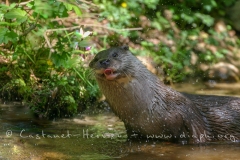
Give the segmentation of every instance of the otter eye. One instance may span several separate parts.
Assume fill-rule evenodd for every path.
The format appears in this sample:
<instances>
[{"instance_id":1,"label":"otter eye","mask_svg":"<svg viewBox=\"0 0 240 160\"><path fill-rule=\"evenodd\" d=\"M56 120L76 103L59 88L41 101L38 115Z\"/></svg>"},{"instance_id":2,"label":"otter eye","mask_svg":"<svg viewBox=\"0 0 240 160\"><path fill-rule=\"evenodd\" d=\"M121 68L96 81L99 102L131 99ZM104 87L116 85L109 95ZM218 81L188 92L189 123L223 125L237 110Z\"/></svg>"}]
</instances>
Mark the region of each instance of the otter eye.
<instances>
[{"instance_id":1,"label":"otter eye","mask_svg":"<svg viewBox=\"0 0 240 160\"><path fill-rule=\"evenodd\" d=\"M115 52L111 55L114 57L118 57L118 53Z\"/></svg>"}]
</instances>

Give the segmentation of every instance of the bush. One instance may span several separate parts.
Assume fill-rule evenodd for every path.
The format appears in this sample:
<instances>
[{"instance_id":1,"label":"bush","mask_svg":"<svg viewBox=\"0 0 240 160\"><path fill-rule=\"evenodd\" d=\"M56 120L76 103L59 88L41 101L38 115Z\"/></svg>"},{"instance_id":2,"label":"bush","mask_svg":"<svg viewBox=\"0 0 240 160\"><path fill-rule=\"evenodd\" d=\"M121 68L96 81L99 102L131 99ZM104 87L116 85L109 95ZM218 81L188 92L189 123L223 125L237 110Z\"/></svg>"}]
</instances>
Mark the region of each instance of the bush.
<instances>
[{"instance_id":1,"label":"bush","mask_svg":"<svg viewBox=\"0 0 240 160\"><path fill-rule=\"evenodd\" d=\"M0 6L0 25L0 42L1 46L0 51L2 60L0 74L3 78L1 80L1 96L4 101L17 99L25 101L38 115L46 117L61 117L70 116L90 105L92 99L98 95L98 90L94 81L89 78L90 72L86 66L85 56L89 54L89 44L88 40L92 33L89 31L84 31L82 26L66 27L59 19L69 17L71 13L77 16L81 17L84 9L80 9L75 1L58 1L52 0L46 1L36 0L22 3L13 3L9 6L2 4ZM90 102L85 104L83 102L89 101Z\"/></svg>"}]
</instances>

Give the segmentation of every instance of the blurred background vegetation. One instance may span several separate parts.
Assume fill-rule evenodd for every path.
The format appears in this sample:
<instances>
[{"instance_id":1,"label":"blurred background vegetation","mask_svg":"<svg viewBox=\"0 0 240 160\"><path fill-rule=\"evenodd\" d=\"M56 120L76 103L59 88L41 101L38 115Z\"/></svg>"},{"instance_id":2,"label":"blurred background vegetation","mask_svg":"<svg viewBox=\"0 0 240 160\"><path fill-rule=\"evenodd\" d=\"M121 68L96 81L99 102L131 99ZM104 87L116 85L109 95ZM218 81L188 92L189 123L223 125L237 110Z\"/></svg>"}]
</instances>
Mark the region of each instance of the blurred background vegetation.
<instances>
[{"instance_id":1,"label":"blurred background vegetation","mask_svg":"<svg viewBox=\"0 0 240 160\"><path fill-rule=\"evenodd\" d=\"M101 95L94 79L88 67L88 63L97 52L108 47L128 44L132 52L142 60L148 62L148 68L162 79L165 83L172 83L186 81L193 78L202 81L211 80L229 82L238 82L240 75L240 52L239 48L240 14L240 0L156 0L137 0L133 1L109 0L45 0L13 1L1 1L0 10L0 96L2 102L13 101L23 101L40 117L52 118L57 117L69 117L93 106L100 106L98 100Z\"/></svg>"}]
</instances>

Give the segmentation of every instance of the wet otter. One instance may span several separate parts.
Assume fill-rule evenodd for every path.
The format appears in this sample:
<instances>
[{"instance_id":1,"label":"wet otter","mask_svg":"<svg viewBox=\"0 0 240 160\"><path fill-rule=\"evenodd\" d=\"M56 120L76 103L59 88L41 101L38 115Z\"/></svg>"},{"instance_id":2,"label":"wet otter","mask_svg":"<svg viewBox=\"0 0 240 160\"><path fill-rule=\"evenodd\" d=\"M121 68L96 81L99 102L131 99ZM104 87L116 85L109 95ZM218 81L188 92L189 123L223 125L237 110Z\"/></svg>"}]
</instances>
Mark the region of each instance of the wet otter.
<instances>
[{"instance_id":1,"label":"wet otter","mask_svg":"<svg viewBox=\"0 0 240 160\"><path fill-rule=\"evenodd\" d=\"M186 140L191 143L195 143L218 140L223 140L237 141L240 136L240 98L229 97L211 96L192 95L178 92L165 85L142 64L129 50L128 46L123 46L121 47L111 48L98 53L89 65L95 72L96 79L100 88L110 105L113 111L124 123L127 131L128 137L132 138L137 137L156 138L177 141Z\"/></svg>"}]
</instances>

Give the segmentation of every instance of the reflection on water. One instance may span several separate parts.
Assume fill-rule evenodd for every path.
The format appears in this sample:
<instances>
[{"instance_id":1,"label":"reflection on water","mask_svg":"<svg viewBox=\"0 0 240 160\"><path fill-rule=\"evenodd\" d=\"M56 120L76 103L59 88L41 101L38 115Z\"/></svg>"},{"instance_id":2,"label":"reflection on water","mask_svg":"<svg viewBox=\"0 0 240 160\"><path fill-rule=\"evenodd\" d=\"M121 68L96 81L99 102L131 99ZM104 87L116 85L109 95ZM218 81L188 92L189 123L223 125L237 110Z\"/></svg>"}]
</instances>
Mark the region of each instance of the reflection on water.
<instances>
[{"instance_id":1,"label":"reflection on water","mask_svg":"<svg viewBox=\"0 0 240 160\"><path fill-rule=\"evenodd\" d=\"M126 136L123 123L113 114L108 112L80 115L77 116L71 119L66 119L50 121L38 119L34 117L30 110L25 107L18 105L11 104L7 105L0 105L0 159L31 159L35 160L50 159L107 159L118 159L125 160L136 159L153 160L157 159L168 160L176 159L185 160L190 160L194 159L199 160L239 159L240 155L240 143L215 143L200 145L183 145L159 142L148 142L144 141L140 142L126 142ZM205 94L213 94L228 95L233 94L236 96L240 96L240 89L236 91L237 85L231 89L223 89L217 87L208 89L205 87L197 85L180 84L173 86L178 90L192 93Z\"/></svg>"},{"instance_id":2,"label":"reflection on water","mask_svg":"<svg viewBox=\"0 0 240 160\"><path fill-rule=\"evenodd\" d=\"M200 83L193 82L185 83L174 84L173 88L181 92L186 92L194 94L212 95L220 95L236 96L240 97L240 83L229 83L231 84L223 83L214 83L212 81L205 83L205 85L204 85Z\"/></svg>"}]
</instances>

